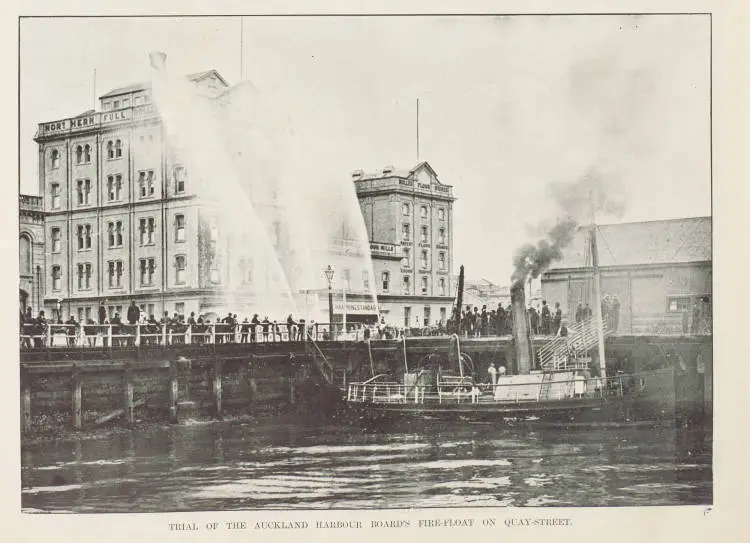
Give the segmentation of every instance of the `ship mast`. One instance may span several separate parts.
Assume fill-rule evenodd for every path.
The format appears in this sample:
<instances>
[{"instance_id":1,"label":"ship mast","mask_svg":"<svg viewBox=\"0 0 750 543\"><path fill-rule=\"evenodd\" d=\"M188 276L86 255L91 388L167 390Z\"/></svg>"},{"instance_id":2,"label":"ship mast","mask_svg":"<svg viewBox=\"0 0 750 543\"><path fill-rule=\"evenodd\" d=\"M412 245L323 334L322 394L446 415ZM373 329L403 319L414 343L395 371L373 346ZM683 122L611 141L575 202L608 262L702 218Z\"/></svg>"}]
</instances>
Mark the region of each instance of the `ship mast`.
<instances>
[{"instance_id":1,"label":"ship mast","mask_svg":"<svg viewBox=\"0 0 750 543\"><path fill-rule=\"evenodd\" d=\"M601 286L596 237L595 210L593 196L590 192L591 210L591 220L589 238L592 262L594 286L594 298L593 310L598 339L598 349L601 378L606 379L606 365L604 343L604 334L602 317L601 296Z\"/></svg>"}]
</instances>

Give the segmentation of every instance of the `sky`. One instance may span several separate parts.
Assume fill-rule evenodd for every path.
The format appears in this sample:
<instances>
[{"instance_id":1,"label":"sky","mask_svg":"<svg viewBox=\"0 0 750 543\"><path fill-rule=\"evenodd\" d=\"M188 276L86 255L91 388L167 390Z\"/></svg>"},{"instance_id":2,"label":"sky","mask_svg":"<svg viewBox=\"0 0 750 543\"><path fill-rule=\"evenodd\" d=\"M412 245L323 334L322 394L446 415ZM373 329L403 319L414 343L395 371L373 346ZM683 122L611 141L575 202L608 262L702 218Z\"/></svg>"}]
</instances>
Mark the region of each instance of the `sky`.
<instances>
[{"instance_id":1,"label":"sky","mask_svg":"<svg viewBox=\"0 0 750 543\"><path fill-rule=\"evenodd\" d=\"M37 123L74 116L92 107L93 98L119 86L149 79L148 52L163 50L171 73L190 73L214 68L232 85L245 78L257 88L272 117L293 130L298 146L294 159L299 178L289 182L304 183L316 176L349 176L352 170L377 171L388 165L409 168L417 163L416 102L419 98L419 160L426 160L455 192L453 270L465 264L467 277L508 285L515 249L540 237L538 225L553 222L561 213L548 189L573 184L592 172L624 195L624 213L596 216L599 223L709 215L711 211L710 158L710 19L706 16L670 15L616 16L423 17L243 17L242 28L238 17L206 18L23 19L21 25L20 189L24 193L37 193L37 149L33 139Z\"/></svg>"}]
</instances>

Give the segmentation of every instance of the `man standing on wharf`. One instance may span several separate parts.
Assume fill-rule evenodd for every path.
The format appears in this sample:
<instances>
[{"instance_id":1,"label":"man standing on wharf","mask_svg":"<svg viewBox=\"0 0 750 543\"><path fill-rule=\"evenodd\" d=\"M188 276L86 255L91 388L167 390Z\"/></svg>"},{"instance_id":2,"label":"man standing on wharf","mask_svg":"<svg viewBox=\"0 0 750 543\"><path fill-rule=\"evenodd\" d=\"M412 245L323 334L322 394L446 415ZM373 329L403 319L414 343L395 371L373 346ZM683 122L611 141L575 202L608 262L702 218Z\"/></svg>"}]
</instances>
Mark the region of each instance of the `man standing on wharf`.
<instances>
[{"instance_id":1,"label":"man standing on wharf","mask_svg":"<svg viewBox=\"0 0 750 543\"><path fill-rule=\"evenodd\" d=\"M127 312L127 319L128 323L132 325L137 323L140 316L140 310L136 304L134 300L132 300Z\"/></svg>"}]
</instances>

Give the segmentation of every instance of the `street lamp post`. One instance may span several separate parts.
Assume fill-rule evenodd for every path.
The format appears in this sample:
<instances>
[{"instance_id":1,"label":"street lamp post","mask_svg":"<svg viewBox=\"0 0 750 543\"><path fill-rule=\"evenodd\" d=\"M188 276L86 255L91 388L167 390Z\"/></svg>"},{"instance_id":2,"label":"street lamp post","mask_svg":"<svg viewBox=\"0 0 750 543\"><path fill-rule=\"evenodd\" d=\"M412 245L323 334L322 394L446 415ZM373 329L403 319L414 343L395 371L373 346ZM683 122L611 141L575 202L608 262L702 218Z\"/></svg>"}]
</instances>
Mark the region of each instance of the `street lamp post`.
<instances>
[{"instance_id":1,"label":"street lamp post","mask_svg":"<svg viewBox=\"0 0 750 543\"><path fill-rule=\"evenodd\" d=\"M57 316L57 322L62 324L61 307L62 303L62 299L58 298L56 302Z\"/></svg>"},{"instance_id":2,"label":"street lamp post","mask_svg":"<svg viewBox=\"0 0 750 543\"><path fill-rule=\"evenodd\" d=\"M334 273L334 268L329 264L324 271L324 273L328 283L328 293L329 315L329 328L332 334L333 320L333 303L332 288L332 284Z\"/></svg>"}]
</instances>

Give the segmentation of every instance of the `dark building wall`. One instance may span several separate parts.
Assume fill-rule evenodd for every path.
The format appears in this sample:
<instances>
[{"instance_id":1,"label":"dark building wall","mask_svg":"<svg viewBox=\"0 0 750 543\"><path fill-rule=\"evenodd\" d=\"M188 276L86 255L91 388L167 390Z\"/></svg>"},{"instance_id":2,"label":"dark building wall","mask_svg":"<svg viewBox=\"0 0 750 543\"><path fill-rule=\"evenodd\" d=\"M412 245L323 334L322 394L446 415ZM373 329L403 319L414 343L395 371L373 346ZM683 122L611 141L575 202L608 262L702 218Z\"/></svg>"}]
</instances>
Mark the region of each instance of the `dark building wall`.
<instances>
[{"instance_id":1,"label":"dark building wall","mask_svg":"<svg viewBox=\"0 0 750 543\"><path fill-rule=\"evenodd\" d=\"M639 333L652 331L656 327L677 332L682 331L683 311L687 309L690 319L693 302L700 297L712 298L712 271L710 262L697 262L688 264L672 265L632 266L615 269L601 269L601 296L617 296L620 303L619 333ZM564 320L568 322L574 321L576 308L579 301L584 305L593 299L591 291L592 283L591 274L582 269L550 270L542 278L542 290L544 298L550 303L560 302Z\"/></svg>"}]
</instances>

